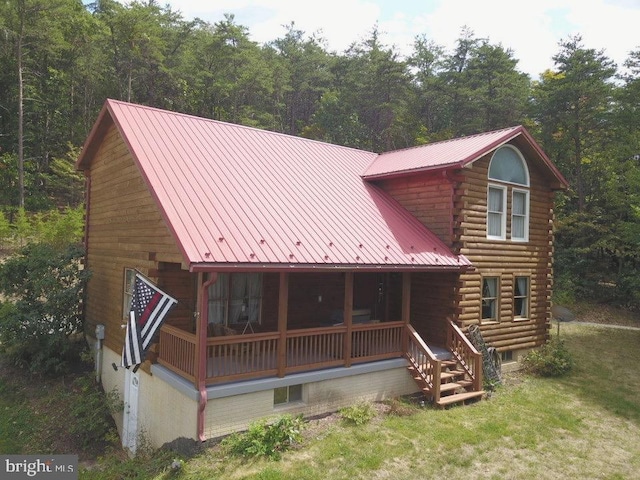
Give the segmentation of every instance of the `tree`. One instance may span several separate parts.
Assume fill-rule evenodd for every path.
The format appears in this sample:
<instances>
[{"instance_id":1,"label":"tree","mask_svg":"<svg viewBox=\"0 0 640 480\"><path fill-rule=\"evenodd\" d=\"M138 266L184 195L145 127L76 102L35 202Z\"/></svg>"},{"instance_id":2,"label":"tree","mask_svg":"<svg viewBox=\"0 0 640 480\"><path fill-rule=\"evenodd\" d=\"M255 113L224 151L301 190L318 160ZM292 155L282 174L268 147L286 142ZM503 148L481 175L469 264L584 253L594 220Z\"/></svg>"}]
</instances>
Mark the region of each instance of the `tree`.
<instances>
[{"instance_id":1,"label":"tree","mask_svg":"<svg viewBox=\"0 0 640 480\"><path fill-rule=\"evenodd\" d=\"M609 117L611 111L613 90L611 80L615 72L615 64L600 51L584 48L580 35L560 42L560 51L553 58L558 70L545 72L540 82L534 85L533 96L533 116L539 124L545 150L555 161L565 174L572 188L571 197L567 207L581 212L586 211L590 185L597 184L600 174L591 160L594 154L608 141Z\"/></svg>"},{"instance_id":2,"label":"tree","mask_svg":"<svg viewBox=\"0 0 640 480\"><path fill-rule=\"evenodd\" d=\"M322 44L322 40L314 36L305 39L303 31L295 29L295 25L291 23L287 28L285 36L275 40L268 45L274 50L280 69L278 77L280 86L284 96L283 101L285 109L283 121L283 132L295 135L300 134L302 128L310 123L312 115L318 107L321 98L331 84L332 79L330 58Z\"/></svg>"},{"instance_id":3,"label":"tree","mask_svg":"<svg viewBox=\"0 0 640 480\"><path fill-rule=\"evenodd\" d=\"M0 291L8 300L0 304L0 338L5 354L20 366L39 373L64 373L78 360L79 347L85 342L74 342L73 337L82 332L81 293L90 272L81 267L82 249L74 245L61 250L45 244L30 244L0 266Z\"/></svg>"}]
</instances>

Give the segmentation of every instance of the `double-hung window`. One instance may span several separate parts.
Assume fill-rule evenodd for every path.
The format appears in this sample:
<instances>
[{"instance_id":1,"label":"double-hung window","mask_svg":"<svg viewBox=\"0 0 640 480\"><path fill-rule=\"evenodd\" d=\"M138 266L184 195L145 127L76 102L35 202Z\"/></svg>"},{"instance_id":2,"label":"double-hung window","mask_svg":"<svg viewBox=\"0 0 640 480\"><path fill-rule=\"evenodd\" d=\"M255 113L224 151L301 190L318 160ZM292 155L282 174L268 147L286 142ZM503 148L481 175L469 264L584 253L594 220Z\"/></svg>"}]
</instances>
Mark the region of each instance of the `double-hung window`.
<instances>
[{"instance_id":1,"label":"double-hung window","mask_svg":"<svg viewBox=\"0 0 640 480\"><path fill-rule=\"evenodd\" d=\"M529 277L523 276L516 276L514 279L514 318L520 320L529 318Z\"/></svg>"},{"instance_id":2,"label":"double-hung window","mask_svg":"<svg viewBox=\"0 0 640 480\"><path fill-rule=\"evenodd\" d=\"M497 240L528 241L529 231L529 172L525 161L520 152L514 147L510 145L504 145L496 150L490 162L488 176L489 182L487 197L487 238Z\"/></svg>"},{"instance_id":3,"label":"double-hung window","mask_svg":"<svg viewBox=\"0 0 640 480\"><path fill-rule=\"evenodd\" d=\"M488 188L488 205L487 228L487 238L503 240L506 238L506 188L502 186L490 185Z\"/></svg>"},{"instance_id":4,"label":"double-hung window","mask_svg":"<svg viewBox=\"0 0 640 480\"><path fill-rule=\"evenodd\" d=\"M529 205L529 191L517 189L514 188L512 192L511 225L511 239L515 241L528 241L529 219L528 211Z\"/></svg>"},{"instance_id":5,"label":"double-hung window","mask_svg":"<svg viewBox=\"0 0 640 480\"><path fill-rule=\"evenodd\" d=\"M499 321L499 277L484 277L482 280L482 322L495 322Z\"/></svg>"}]
</instances>

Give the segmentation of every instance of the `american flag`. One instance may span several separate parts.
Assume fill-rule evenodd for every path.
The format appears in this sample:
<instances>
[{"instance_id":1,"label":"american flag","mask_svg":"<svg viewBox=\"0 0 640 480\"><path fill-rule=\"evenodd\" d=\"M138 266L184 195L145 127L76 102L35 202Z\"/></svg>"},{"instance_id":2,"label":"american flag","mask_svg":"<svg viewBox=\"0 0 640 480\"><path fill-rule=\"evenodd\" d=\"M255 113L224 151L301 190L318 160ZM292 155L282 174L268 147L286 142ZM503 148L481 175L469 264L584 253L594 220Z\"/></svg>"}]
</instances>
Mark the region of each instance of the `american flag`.
<instances>
[{"instance_id":1,"label":"american flag","mask_svg":"<svg viewBox=\"0 0 640 480\"><path fill-rule=\"evenodd\" d=\"M122 357L122 366L127 368L141 364L154 335L173 306L177 303L175 299L160 290L148 280L138 273L136 273L131 306Z\"/></svg>"}]
</instances>

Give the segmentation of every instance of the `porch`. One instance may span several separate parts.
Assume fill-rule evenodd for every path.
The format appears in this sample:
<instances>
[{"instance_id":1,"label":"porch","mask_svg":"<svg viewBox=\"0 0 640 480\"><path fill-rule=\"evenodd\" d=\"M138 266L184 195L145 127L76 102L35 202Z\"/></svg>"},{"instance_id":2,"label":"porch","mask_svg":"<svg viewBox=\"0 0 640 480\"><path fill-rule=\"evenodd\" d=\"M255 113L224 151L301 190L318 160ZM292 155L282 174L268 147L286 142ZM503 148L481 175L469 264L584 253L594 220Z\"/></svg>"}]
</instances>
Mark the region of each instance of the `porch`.
<instances>
[{"instance_id":1,"label":"porch","mask_svg":"<svg viewBox=\"0 0 640 480\"><path fill-rule=\"evenodd\" d=\"M443 395L461 393L460 389L481 391L481 358L457 326L445 318L454 312L448 299L457 275L440 273L406 272L392 274L342 272L309 274L281 272L262 275L259 293L255 286L244 290L254 292L237 305L236 311L244 313L241 324L211 322L224 311L228 320L234 305L230 294L221 294L219 286L211 287L222 279L214 274L206 278L200 273L196 286L198 313L187 312L182 322L177 318L161 327L157 349L157 363L201 389L267 378L281 378L300 373L350 367L356 365L394 359L406 359L409 372L427 397L438 403ZM462 378L455 386L446 373L447 365L455 365ZM433 344L447 352L446 359L433 353ZM231 293L235 285L232 278L226 278ZM226 296L228 305L222 309L219 299ZM196 319L189 329L189 316ZM451 384L441 389L442 382ZM354 305L370 307L354 309Z\"/></svg>"},{"instance_id":2,"label":"porch","mask_svg":"<svg viewBox=\"0 0 640 480\"><path fill-rule=\"evenodd\" d=\"M210 385L273 376L281 377L294 373L336 367L348 367L354 364L403 357L404 322L353 324L350 330L346 325L290 330L285 331L282 337L279 332L254 333L216 337L207 337L205 354L206 362L205 384ZM190 381L196 383L196 359L197 335L166 324L161 330L159 342L158 363ZM280 347L281 337L285 345Z\"/></svg>"}]
</instances>

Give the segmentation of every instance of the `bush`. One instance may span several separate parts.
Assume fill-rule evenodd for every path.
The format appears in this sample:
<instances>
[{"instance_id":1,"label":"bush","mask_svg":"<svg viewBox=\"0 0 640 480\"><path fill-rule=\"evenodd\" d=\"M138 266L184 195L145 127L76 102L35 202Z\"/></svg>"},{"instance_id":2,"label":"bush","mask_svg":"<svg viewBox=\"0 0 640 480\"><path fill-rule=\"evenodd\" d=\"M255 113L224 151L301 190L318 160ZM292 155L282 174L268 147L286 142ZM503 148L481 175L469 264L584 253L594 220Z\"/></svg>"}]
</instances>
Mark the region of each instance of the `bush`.
<instances>
[{"instance_id":1,"label":"bush","mask_svg":"<svg viewBox=\"0 0 640 480\"><path fill-rule=\"evenodd\" d=\"M94 445L108 443L117 436L114 421L110 415L123 410L123 404L116 389L105 393L95 381L93 374L89 373L77 378L72 385L77 394L77 398L72 402L71 409L72 414L76 421L70 425L70 430L80 441L84 449Z\"/></svg>"},{"instance_id":2,"label":"bush","mask_svg":"<svg viewBox=\"0 0 640 480\"><path fill-rule=\"evenodd\" d=\"M573 360L570 353L561 339L554 338L541 347L528 353L523 359L523 369L527 372L537 375L547 377L556 377L561 376L569 372L573 365Z\"/></svg>"},{"instance_id":3,"label":"bush","mask_svg":"<svg viewBox=\"0 0 640 480\"><path fill-rule=\"evenodd\" d=\"M34 373L66 373L73 364L79 363L79 356L84 346L81 334L83 329L82 308L82 291L90 273L83 269L80 261L83 256L82 248L73 245L59 251L49 244L29 244L0 266L0 291L7 300L0 304L0 342L7 357L20 367L27 368Z\"/></svg>"},{"instance_id":4,"label":"bush","mask_svg":"<svg viewBox=\"0 0 640 480\"><path fill-rule=\"evenodd\" d=\"M360 403L352 406L345 407L339 410L339 413L344 422L350 424L359 426L367 423L376 415L371 405L367 403Z\"/></svg>"},{"instance_id":5,"label":"bush","mask_svg":"<svg viewBox=\"0 0 640 480\"><path fill-rule=\"evenodd\" d=\"M283 451L287 450L301 439L301 432L304 425L302 415L294 417L290 415L285 415L278 418L271 423L266 419L251 424L247 432L233 434L225 439L222 444L232 455L247 456L256 456L267 457L271 459L279 459Z\"/></svg>"}]
</instances>

